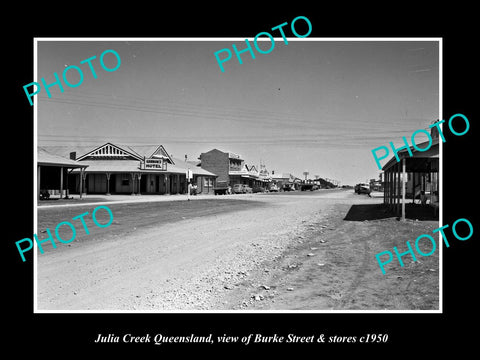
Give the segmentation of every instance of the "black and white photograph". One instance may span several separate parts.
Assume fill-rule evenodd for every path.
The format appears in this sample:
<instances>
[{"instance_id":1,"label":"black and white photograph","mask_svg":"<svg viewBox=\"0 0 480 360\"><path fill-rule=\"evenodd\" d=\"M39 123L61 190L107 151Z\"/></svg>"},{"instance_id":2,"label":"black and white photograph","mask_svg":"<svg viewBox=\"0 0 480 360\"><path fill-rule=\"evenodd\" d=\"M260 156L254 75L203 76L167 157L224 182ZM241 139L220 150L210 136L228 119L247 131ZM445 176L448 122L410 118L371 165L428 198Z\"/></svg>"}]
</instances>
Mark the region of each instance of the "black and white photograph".
<instances>
[{"instance_id":1,"label":"black and white photograph","mask_svg":"<svg viewBox=\"0 0 480 360\"><path fill-rule=\"evenodd\" d=\"M392 310L431 311L440 309L439 253L426 238L415 246L412 240L439 227L441 173L439 166L439 127L431 126L439 116L441 39L337 39L277 38L273 42L267 37L262 41L167 40L37 39L39 93L35 95L37 104L37 235L40 241L48 237L47 227L53 235L36 250L36 310L135 311L335 311ZM222 49L233 58L221 64L213 54ZM94 214L105 227L96 226L91 213L99 204L109 207ZM398 257L392 248L404 253L409 239L414 251ZM268 55L257 52L255 45L263 51L274 48ZM89 211L81 220L74 217ZM439 231L432 236L438 244ZM56 72L61 80L54 84Z\"/></svg>"},{"instance_id":2,"label":"black and white photograph","mask_svg":"<svg viewBox=\"0 0 480 360\"><path fill-rule=\"evenodd\" d=\"M392 354L401 351L436 355L448 349L474 345L476 333L465 326L475 310L478 236L473 140L476 134L474 21L468 20L475 12L460 3L435 9L420 3L378 8L372 4L340 5L336 10L312 6L261 12L258 4L241 4L172 11L160 4L136 4L127 8L121 4L82 6L84 11L35 4L16 14L18 26L6 29L5 59L10 55L4 130L10 161L4 161L4 213L6 273L6 344L14 349L35 348L50 356L86 355L159 356L221 355L278 356L313 354L323 356Z\"/></svg>"}]
</instances>

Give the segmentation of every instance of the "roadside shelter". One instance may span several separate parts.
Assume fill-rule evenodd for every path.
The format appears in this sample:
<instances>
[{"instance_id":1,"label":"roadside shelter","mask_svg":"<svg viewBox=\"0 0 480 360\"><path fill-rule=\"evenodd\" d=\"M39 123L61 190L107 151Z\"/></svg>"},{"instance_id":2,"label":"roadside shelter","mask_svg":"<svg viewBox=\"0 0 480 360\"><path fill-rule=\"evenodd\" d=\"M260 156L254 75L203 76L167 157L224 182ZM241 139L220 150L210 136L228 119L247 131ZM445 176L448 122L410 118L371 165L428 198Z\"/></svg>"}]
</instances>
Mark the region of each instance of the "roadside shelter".
<instances>
[{"instance_id":1,"label":"roadside shelter","mask_svg":"<svg viewBox=\"0 0 480 360\"><path fill-rule=\"evenodd\" d=\"M399 162L394 156L383 166L384 176L384 203L396 214L405 220L406 212L405 208L407 197L412 199L414 204L417 200L423 204L438 208L439 200L440 196L439 191L439 142L438 137L433 137L430 148L428 147L429 141L416 145L420 149L429 149L421 152L412 146L410 148L412 155L411 157L407 149L400 150L397 154L400 160Z\"/></svg>"}]
</instances>

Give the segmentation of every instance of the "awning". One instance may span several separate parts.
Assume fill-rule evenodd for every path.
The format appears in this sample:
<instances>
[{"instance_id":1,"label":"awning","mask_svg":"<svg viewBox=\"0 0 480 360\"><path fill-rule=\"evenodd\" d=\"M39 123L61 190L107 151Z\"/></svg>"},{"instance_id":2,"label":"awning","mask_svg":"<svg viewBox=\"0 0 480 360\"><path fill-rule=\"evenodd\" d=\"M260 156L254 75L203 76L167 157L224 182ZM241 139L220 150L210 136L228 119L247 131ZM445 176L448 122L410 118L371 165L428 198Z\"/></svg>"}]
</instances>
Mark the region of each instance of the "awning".
<instances>
[{"instance_id":1,"label":"awning","mask_svg":"<svg viewBox=\"0 0 480 360\"><path fill-rule=\"evenodd\" d=\"M407 158L407 172L428 172L428 162L436 162L438 165L439 153L439 144L438 139L433 139L432 145L428 150L424 151L420 151L416 150L412 145L410 148L412 155L411 157L406 149L399 151L397 155L400 157L400 163L402 158ZM398 163L399 163L394 155L383 167L382 170L385 171ZM417 145L418 148L422 149L427 147L428 141ZM428 159L432 159L432 161L427 161Z\"/></svg>"},{"instance_id":2,"label":"awning","mask_svg":"<svg viewBox=\"0 0 480 360\"><path fill-rule=\"evenodd\" d=\"M45 149L39 148L37 150L37 164L41 166L52 166L56 167L77 168L85 168L90 165L82 163L81 162L70 159L65 158L48 152Z\"/></svg>"}]
</instances>

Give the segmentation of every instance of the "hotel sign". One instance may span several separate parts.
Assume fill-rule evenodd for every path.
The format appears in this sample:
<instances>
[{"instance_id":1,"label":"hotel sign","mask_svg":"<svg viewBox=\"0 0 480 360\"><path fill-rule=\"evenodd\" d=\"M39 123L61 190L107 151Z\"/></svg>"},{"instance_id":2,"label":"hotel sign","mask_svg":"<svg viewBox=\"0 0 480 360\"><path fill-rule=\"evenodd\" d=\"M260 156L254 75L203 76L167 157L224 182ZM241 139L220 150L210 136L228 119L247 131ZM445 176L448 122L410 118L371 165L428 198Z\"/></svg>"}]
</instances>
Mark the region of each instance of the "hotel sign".
<instances>
[{"instance_id":1,"label":"hotel sign","mask_svg":"<svg viewBox=\"0 0 480 360\"><path fill-rule=\"evenodd\" d=\"M163 160L165 159L155 159L151 158L147 159L145 158L144 160L140 162L140 168L143 170L153 170L166 171L167 169L167 163Z\"/></svg>"}]
</instances>

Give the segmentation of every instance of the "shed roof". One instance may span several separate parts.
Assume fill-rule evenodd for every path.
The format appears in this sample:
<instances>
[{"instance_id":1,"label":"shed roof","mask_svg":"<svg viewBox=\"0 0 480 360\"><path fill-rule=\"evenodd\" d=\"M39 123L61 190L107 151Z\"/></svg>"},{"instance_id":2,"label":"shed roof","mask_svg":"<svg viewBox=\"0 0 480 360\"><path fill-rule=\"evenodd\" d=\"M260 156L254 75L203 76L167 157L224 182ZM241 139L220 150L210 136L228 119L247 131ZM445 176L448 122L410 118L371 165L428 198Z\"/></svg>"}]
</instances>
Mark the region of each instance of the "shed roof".
<instances>
[{"instance_id":1,"label":"shed roof","mask_svg":"<svg viewBox=\"0 0 480 360\"><path fill-rule=\"evenodd\" d=\"M278 173L271 175L272 179L289 179L293 177L291 173Z\"/></svg>"},{"instance_id":2,"label":"shed roof","mask_svg":"<svg viewBox=\"0 0 480 360\"><path fill-rule=\"evenodd\" d=\"M439 143L438 138L433 138L431 147L425 151L419 151L414 146L409 146L412 153L411 157L407 149L400 150L397 154L400 159L406 158L407 172L412 172L416 171L419 172L426 171L427 161L421 159L439 159ZM385 171L398 163L398 161L394 155L381 169ZM429 142L428 141L415 145L421 149L426 148Z\"/></svg>"},{"instance_id":3,"label":"shed roof","mask_svg":"<svg viewBox=\"0 0 480 360\"><path fill-rule=\"evenodd\" d=\"M105 145L109 144L122 149L130 153L139 159L144 157L149 158L156 154L154 157L163 157L173 161L162 145L132 145L117 143L106 142L99 145L78 145L78 144L54 146L42 146L42 148L47 149L50 153L69 158L71 152L75 152L77 159L86 155L98 148L100 148Z\"/></svg>"},{"instance_id":4,"label":"shed roof","mask_svg":"<svg viewBox=\"0 0 480 360\"><path fill-rule=\"evenodd\" d=\"M144 169L140 169L140 161L136 160L85 160L80 163L88 165L87 173L107 173L105 172L114 173L154 173L159 174L164 173L185 174L188 166L177 159L176 165L170 164L167 165L167 170L165 171L150 169L152 170ZM204 169L193 166L189 167L194 175L211 176L218 176Z\"/></svg>"},{"instance_id":5,"label":"shed roof","mask_svg":"<svg viewBox=\"0 0 480 360\"><path fill-rule=\"evenodd\" d=\"M110 172L115 173L127 172L150 173L162 173L158 170L150 170L140 169L140 161L133 159L86 159L81 161L77 161L66 158L72 152L76 152L80 157L98 148L90 146L74 146L51 146L39 147L39 152L41 148L43 153L48 154L52 160L57 159L58 163L60 158L64 161L64 165L57 166L82 167L88 167L87 172ZM110 144L130 152L140 159L153 157L162 157L173 163L168 163L166 173L173 173L184 174L189 167L194 175L209 176L217 176L217 175L202 168L196 166L196 162L186 162L181 159L171 157L165 150L162 145L135 145L135 146L120 144L105 143L100 146ZM47 155L42 155L42 159L47 159Z\"/></svg>"},{"instance_id":6,"label":"shed roof","mask_svg":"<svg viewBox=\"0 0 480 360\"><path fill-rule=\"evenodd\" d=\"M41 147L37 147L37 164L43 166L54 166L58 167L77 168L84 168L88 167L88 165L74 160L57 155L49 152L45 149Z\"/></svg>"}]
</instances>

